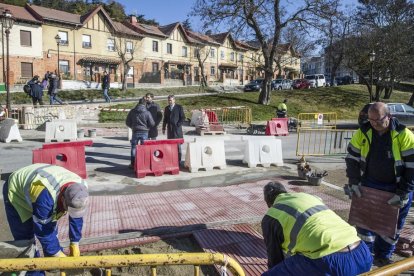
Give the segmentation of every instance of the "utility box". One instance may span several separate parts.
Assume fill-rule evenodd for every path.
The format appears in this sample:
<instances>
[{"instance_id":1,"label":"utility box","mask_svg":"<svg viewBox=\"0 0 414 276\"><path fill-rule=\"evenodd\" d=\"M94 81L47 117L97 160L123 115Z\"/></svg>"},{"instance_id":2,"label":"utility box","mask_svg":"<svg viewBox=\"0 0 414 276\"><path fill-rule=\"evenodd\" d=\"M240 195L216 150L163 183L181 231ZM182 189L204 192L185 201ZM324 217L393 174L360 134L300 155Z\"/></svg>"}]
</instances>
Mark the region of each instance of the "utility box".
<instances>
[{"instance_id":1,"label":"utility box","mask_svg":"<svg viewBox=\"0 0 414 276\"><path fill-rule=\"evenodd\" d=\"M5 93L6 91L6 87L5 83L0 83L0 93Z\"/></svg>"}]
</instances>

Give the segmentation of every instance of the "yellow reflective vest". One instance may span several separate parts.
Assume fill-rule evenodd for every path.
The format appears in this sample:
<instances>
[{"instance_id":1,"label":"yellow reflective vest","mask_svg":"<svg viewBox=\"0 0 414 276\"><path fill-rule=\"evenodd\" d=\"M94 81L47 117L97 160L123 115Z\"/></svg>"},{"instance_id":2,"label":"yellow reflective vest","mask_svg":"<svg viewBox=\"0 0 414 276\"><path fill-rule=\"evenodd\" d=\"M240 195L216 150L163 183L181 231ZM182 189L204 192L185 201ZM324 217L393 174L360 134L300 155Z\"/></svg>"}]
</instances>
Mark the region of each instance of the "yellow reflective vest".
<instances>
[{"instance_id":1,"label":"yellow reflective vest","mask_svg":"<svg viewBox=\"0 0 414 276\"><path fill-rule=\"evenodd\" d=\"M287 107L285 103L280 103L277 108L278 111L287 111Z\"/></svg>"},{"instance_id":2,"label":"yellow reflective vest","mask_svg":"<svg viewBox=\"0 0 414 276\"><path fill-rule=\"evenodd\" d=\"M331 210L317 197L304 193L286 193L278 195L273 206L268 210L267 215L277 220L283 228L284 241L281 246L285 254L290 255L300 254L312 259L320 258L339 251L349 245L360 240L357 234L356 229L347 223Z\"/></svg>"},{"instance_id":3,"label":"yellow reflective vest","mask_svg":"<svg viewBox=\"0 0 414 276\"><path fill-rule=\"evenodd\" d=\"M32 205L36 200L42 190L46 188L50 194L54 201L52 220L56 220L65 213L57 213L57 200L61 187L67 183L74 182L86 184L78 175L62 167L48 164L37 163L27 166L16 171L9 177L8 184L8 195L10 202L14 207L18 213L23 223L24 222L31 218L33 213Z\"/></svg>"}]
</instances>

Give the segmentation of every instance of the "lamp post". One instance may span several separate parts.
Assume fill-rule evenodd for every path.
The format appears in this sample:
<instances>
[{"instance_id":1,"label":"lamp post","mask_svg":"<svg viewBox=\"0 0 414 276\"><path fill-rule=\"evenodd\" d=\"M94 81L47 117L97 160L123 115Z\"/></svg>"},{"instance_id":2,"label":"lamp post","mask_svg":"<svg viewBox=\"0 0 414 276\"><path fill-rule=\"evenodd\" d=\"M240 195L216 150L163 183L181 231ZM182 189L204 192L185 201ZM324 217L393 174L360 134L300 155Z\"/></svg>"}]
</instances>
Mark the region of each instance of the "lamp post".
<instances>
[{"instance_id":1,"label":"lamp post","mask_svg":"<svg viewBox=\"0 0 414 276\"><path fill-rule=\"evenodd\" d=\"M60 87L60 70L59 66L60 54L60 48L61 38L58 33L55 37L55 40L57 44L57 71L58 83L58 87Z\"/></svg>"},{"instance_id":2,"label":"lamp post","mask_svg":"<svg viewBox=\"0 0 414 276\"><path fill-rule=\"evenodd\" d=\"M373 49L369 54L370 66L370 80L371 94L372 96L373 80L373 64L375 60L375 55L376 55ZM370 100L372 100L371 98Z\"/></svg>"},{"instance_id":3,"label":"lamp post","mask_svg":"<svg viewBox=\"0 0 414 276\"><path fill-rule=\"evenodd\" d=\"M10 10L6 9L3 13L1 18L2 26L5 30L6 38L6 45L7 49L6 56L7 61L6 62L6 94L6 105L9 116L10 116L11 112L10 93L10 79L9 72L10 74L9 55L9 38L10 30L13 26L15 20Z\"/></svg>"}]
</instances>

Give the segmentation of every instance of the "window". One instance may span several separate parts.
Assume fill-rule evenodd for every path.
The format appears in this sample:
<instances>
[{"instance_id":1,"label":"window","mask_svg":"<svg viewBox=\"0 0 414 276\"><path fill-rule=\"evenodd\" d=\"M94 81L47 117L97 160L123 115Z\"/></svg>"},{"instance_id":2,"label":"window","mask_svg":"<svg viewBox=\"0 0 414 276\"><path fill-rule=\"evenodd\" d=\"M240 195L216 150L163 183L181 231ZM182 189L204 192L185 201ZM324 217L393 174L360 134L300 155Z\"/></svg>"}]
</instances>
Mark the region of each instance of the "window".
<instances>
[{"instance_id":1,"label":"window","mask_svg":"<svg viewBox=\"0 0 414 276\"><path fill-rule=\"evenodd\" d=\"M194 67L194 74L195 76L199 76L199 67Z\"/></svg>"},{"instance_id":2,"label":"window","mask_svg":"<svg viewBox=\"0 0 414 276\"><path fill-rule=\"evenodd\" d=\"M215 67L213 66L211 67L210 68L210 73L211 75L215 75Z\"/></svg>"},{"instance_id":3,"label":"window","mask_svg":"<svg viewBox=\"0 0 414 276\"><path fill-rule=\"evenodd\" d=\"M108 38L107 41L107 50L110 51L115 51L115 40L111 38Z\"/></svg>"},{"instance_id":4,"label":"window","mask_svg":"<svg viewBox=\"0 0 414 276\"><path fill-rule=\"evenodd\" d=\"M58 32L60 39L60 45L68 45L68 33L64 31L60 31Z\"/></svg>"},{"instance_id":5,"label":"window","mask_svg":"<svg viewBox=\"0 0 414 276\"><path fill-rule=\"evenodd\" d=\"M188 47L184 46L182 48L182 55L183 57L187 57L187 48Z\"/></svg>"},{"instance_id":6,"label":"window","mask_svg":"<svg viewBox=\"0 0 414 276\"><path fill-rule=\"evenodd\" d=\"M152 41L152 48L153 52L158 52L158 41Z\"/></svg>"},{"instance_id":7,"label":"window","mask_svg":"<svg viewBox=\"0 0 414 276\"><path fill-rule=\"evenodd\" d=\"M152 72L154 73L158 73L159 71L159 63L154 63L156 62L152 63Z\"/></svg>"},{"instance_id":8,"label":"window","mask_svg":"<svg viewBox=\"0 0 414 276\"><path fill-rule=\"evenodd\" d=\"M59 69L61 73L65 74L69 74L69 61L67 60L59 60Z\"/></svg>"},{"instance_id":9,"label":"window","mask_svg":"<svg viewBox=\"0 0 414 276\"><path fill-rule=\"evenodd\" d=\"M128 53L132 53L133 51L133 43L131 41L127 41L126 44L126 52Z\"/></svg>"},{"instance_id":10,"label":"window","mask_svg":"<svg viewBox=\"0 0 414 276\"><path fill-rule=\"evenodd\" d=\"M33 65L32 63L22 62L21 65L21 77L24 78L32 78L33 76Z\"/></svg>"},{"instance_id":11,"label":"window","mask_svg":"<svg viewBox=\"0 0 414 276\"><path fill-rule=\"evenodd\" d=\"M195 50L194 48L194 57L197 58L198 58L199 52L200 54L200 49L196 48Z\"/></svg>"},{"instance_id":12,"label":"window","mask_svg":"<svg viewBox=\"0 0 414 276\"><path fill-rule=\"evenodd\" d=\"M211 48L213 49L210 49L210 56L211 58L215 58L215 49Z\"/></svg>"},{"instance_id":13,"label":"window","mask_svg":"<svg viewBox=\"0 0 414 276\"><path fill-rule=\"evenodd\" d=\"M20 45L23 46L32 46L31 37L31 32L29 31L20 30Z\"/></svg>"},{"instance_id":14,"label":"window","mask_svg":"<svg viewBox=\"0 0 414 276\"><path fill-rule=\"evenodd\" d=\"M91 36L89 35L82 35L82 47L85 48L91 48Z\"/></svg>"},{"instance_id":15,"label":"window","mask_svg":"<svg viewBox=\"0 0 414 276\"><path fill-rule=\"evenodd\" d=\"M239 59L242 63L243 62L244 56L243 54L239 54Z\"/></svg>"},{"instance_id":16,"label":"window","mask_svg":"<svg viewBox=\"0 0 414 276\"><path fill-rule=\"evenodd\" d=\"M171 43L167 43L167 52L168 54L172 54L172 44Z\"/></svg>"},{"instance_id":17,"label":"window","mask_svg":"<svg viewBox=\"0 0 414 276\"><path fill-rule=\"evenodd\" d=\"M225 56L224 50L221 50L221 55L220 53L221 60L224 60Z\"/></svg>"},{"instance_id":18,"label":"window","mask_svg":"<svg viewBox=\"0 0 414 276\"><path fill-rule=\"evenodd\" d=\"M234 61L235 57L235 53L233 51L230 55L230 60L233 61Z\"/></svg>"}]
</instances>

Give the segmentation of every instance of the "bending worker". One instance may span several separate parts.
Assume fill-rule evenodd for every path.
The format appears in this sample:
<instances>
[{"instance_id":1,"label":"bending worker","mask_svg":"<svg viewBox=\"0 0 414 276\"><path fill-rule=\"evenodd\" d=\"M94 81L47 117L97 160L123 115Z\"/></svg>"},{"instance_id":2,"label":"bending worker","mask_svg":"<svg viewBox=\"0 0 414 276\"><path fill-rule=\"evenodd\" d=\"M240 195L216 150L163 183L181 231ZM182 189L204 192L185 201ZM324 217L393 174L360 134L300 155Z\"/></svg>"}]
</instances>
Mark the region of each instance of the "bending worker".
<instances>
[{"instance_id":1,"label":"bending worker","mask_svg":"<svg viewBox=\"0 0 414 276\"><path fill-rule=\"evenodd\" d=\"M77 175L62 167L46 164L37 163L22 168L11 174L9 178L5 183L3 189L3 194L7 219L13 236L15 240L32 240L35 236L40 242L42 246L45 257L65 257L57 237L57 220L68 212L69 214L69 224L70 256L80 256L79 243L81 236L83 224L83 217L85 213L88 202L88 189L85 182ZM35 257L39 256L37 251Z\"/></svg>"},{"instance_id":2,"label":"bending worker","mask_svg":"<svg viewBox=\"0 0 414 276\"><path fill-rule=\"evenodd\" d=\"M381 236L372 231L358 227L357 230L359 235L366 243L374 255L374 262L377 266L381 266L393 263L391 258L409 210L413 196L414 184L414 136L412 132L403 125L399 123L397 119L391 117L389 109L385 103L377 102L368 107L368 121L363 124L353 136L348 146L348 154L346 158L348 184L345 191L351 198L354 195L361 197L360 185L376 189L393 193L387 204L396 206L400 208L397 223L397 235L393 237Z\"/></svg>"},{"instance_id":3,"label":"bending worker","mask_svg":"<svg viewBox=\"0 0 414 276\"><path fill-rule=\"evenodd\" d=\"M301 275L342 275L347 276L360 274L370 270L372 263L372 257L367 246L357 237L356 229L343 220L331 210L317 197L304 193L287 193L283 185L279 183L270 182L264 188L264 198L269 208L267 213L262 220L262 229L268 257L268 271L261 275L267 276L276 275L292 276Z\"/></svg>"},{"instance_id":4,"label":"bending worker","mask_svg":"<svg viewBox=\"0 0 414 276\"><path fill-rule=\"evenodd\" d=\"M278 119L279 118L286 118L287 116L287 107L286 103L289 101L286 99L284 99L284 101L278 105L276 113Z\"/></svg>"}]
</instances>

